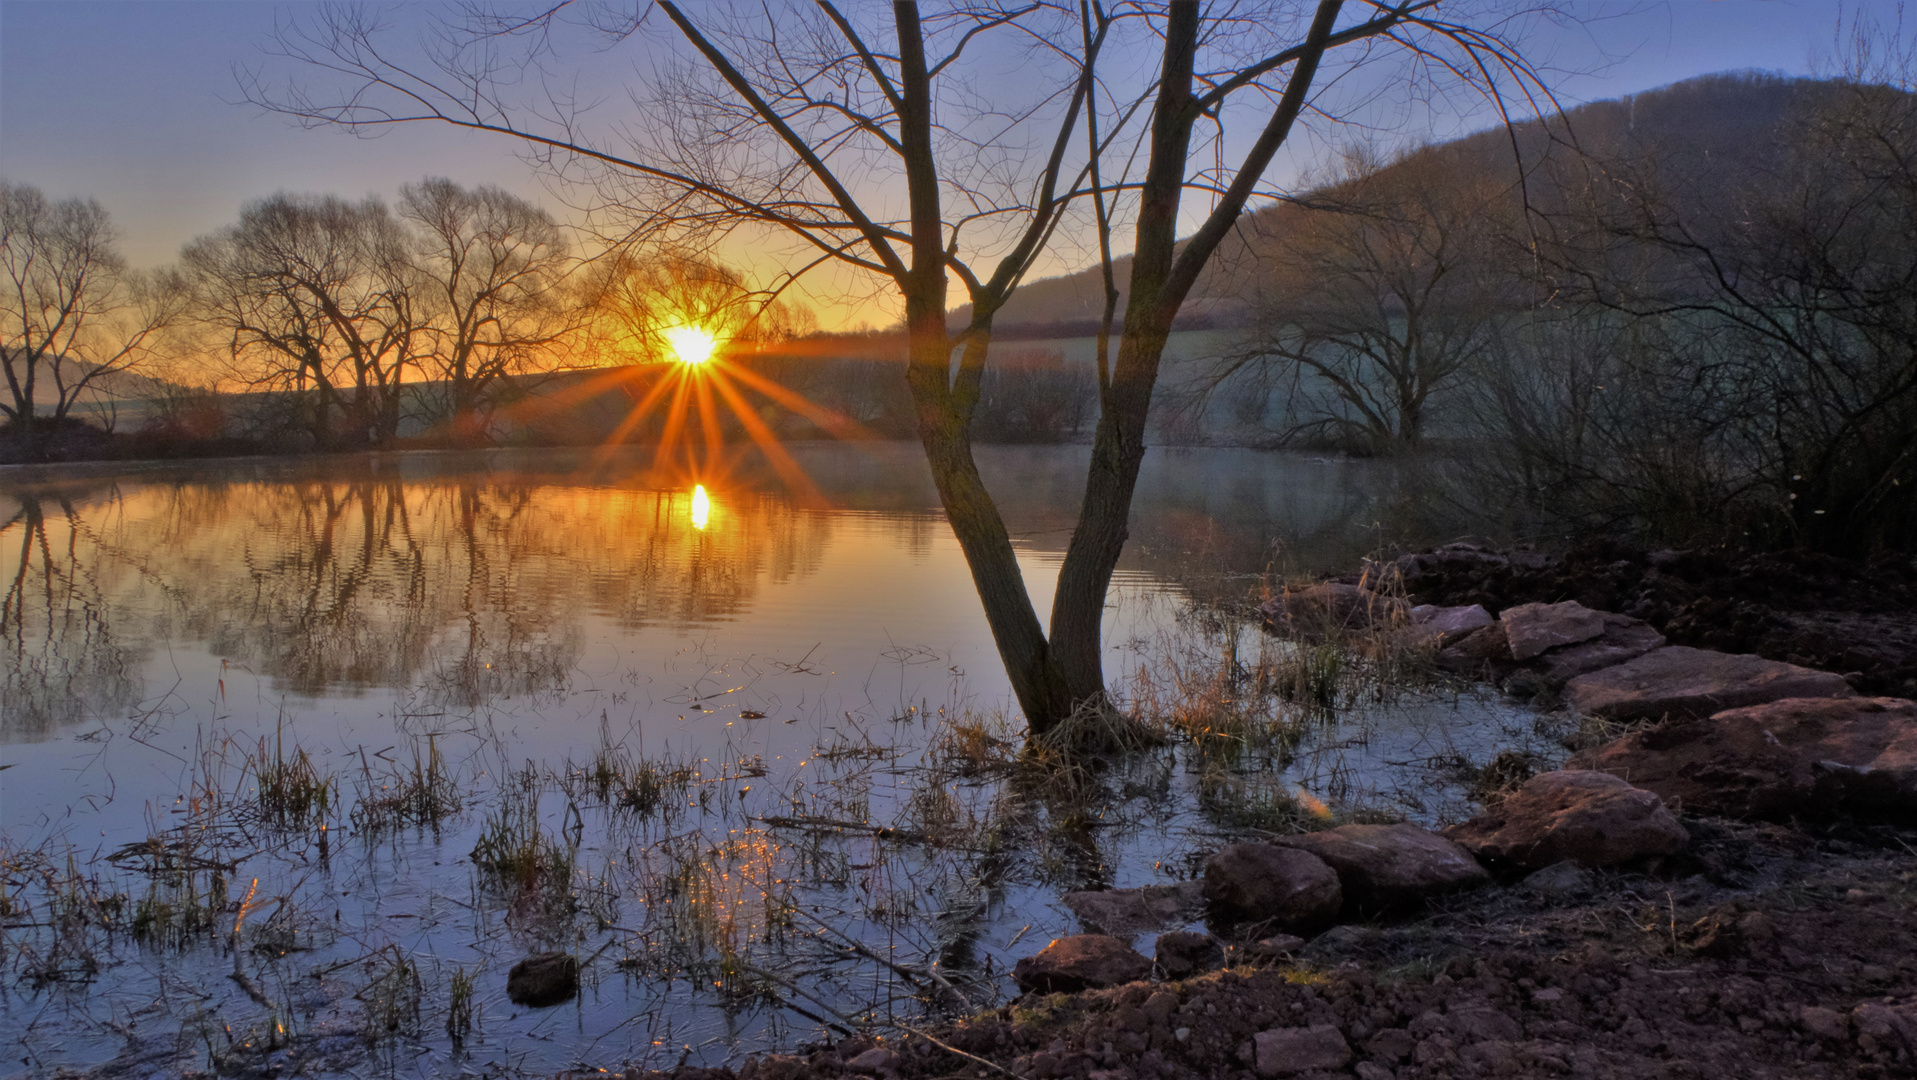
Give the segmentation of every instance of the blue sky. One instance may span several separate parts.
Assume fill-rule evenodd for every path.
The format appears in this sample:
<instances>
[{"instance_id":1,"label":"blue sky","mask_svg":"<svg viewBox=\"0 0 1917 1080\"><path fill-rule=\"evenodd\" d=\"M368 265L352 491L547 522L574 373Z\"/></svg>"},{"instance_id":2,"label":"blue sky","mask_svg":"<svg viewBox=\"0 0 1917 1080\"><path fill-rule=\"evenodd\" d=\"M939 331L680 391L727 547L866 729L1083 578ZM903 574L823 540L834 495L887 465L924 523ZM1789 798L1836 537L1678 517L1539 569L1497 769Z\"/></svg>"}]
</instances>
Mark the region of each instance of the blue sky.
<instances>
[{"instance_id":1,"label":"blue sky","mask_svg":"<svg viewBox=\"0 0 1917 1080\"><path fill-rule=\"evenodd\" d=\"M264 53L276 21L310 17L316 6L308 3L49 0L0 0L0 176L41 187L51 196L84 195L100 199L122 228L124 249L137 266L164 264L188 239L232 221L243 202L279 190L392 195L400 183L434 173L466 183L496 183L559 209L559 203L504 139L417 125L378 139L360 139L338 130L304 130L238 101L234 66L264 66L268 73L291 74L293 66ZM1707 72L1751 68L1808 74L1831 53L1840 14L1895 9L1891 2L1844 5L1824 0L1676 0L1670 3L1567 1L1564 6L1585 21L1532 42L1533 56L1567 70L1557 85L1566 102L1614 97ZM597 76L610 87L635 60L602 53ZM421 21L428 12L415 4L382 7L396 22Z\"/></svg>"}]
</instances>

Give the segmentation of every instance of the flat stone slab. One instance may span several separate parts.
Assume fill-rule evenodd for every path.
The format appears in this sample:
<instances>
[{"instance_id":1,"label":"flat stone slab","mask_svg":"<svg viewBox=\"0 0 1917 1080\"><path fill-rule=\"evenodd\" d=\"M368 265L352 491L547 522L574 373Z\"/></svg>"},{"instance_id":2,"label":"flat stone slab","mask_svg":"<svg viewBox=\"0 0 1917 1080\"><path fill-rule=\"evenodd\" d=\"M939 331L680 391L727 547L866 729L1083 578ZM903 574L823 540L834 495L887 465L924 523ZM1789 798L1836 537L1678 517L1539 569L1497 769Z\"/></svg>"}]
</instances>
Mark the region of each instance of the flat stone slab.
<instances>
[{"instance_id":1,"label":"flat stone slab","mask_svg":"<svg viewBox=\"0 0 1917 1080\"><path fill-rule=\"evenodd\" d=\"M1453 606L1421 605L1411 608L1408 615L1411 624L1393 635L1400 643L1417 648L1446 648L1479 630L1492 625L1497 621L1479 604Z\"/></svg>"},{"instance_id":2,"label":"flat stone slab","mask_svg":"<svg viewBox=\"0 0 1917 1080\"><path fill-rule=\"evenodd\" d=\"M1608 866L1646 856L1676 854L1688 845L1689 835L1656 794L1640 789L1609 773L1585 770L1564 770L1537 775L1495 808L1480 816L1446 830L1445 835L1482 859L1521 868L1541 869L1566 860L1584 867Z\"/></svg>"},{"instance_id":3,"label":"flat stone slab","mask_svg":"<svg viewBox=\"0 0 1917 1080\"><path fill-rule=\"evenodd\" d=\"M1744 654L1730 654L1681 646L1665 646L1621 664L1571 678L1564 688L1565 701L1580 715L1625 721L1681 717L1702 718L1724 710L1795 697L1848 698L1856 695L1840 675Z\"/></svg>"},{"instance_id":4,"label":"flat stone slab","mask_svg":"<svg viewBox=\"0 0 1917 1080\"><path fill-rule=\"evenodd\" d=\"M1072 892L1061 897L1061 902L1087 925L1109 934L1132 934L1185 924L1202 909L1204 902L1201 883L1193 881L1172 885L1155 885L1136 888Z\"/></svg>"},{"instance_id":5,"label":"flat stone slab","mask_svg":"<svg viewBox=\"0 0 1917 1080\"><path fill-rule=\"evenodd\" d=\"M1841 813L1863 817L1917 820L1917 704L1902 698L1792 698L1721 712L1709 718L1674 721L1575 756L1574 765L1617 775L1689 812L1776 821L1829 818Z\"/></svg>"},{"instance_id":6,"label":"flat stone slab","mask_svg":"<svg viewBox=\"0 0 1917 1080\"><path fill-rule=\"evenodd\" d=\"M1337 873L1347 908L1363 914L1414 909L1430 897L1489 884L1489 875L1469 852L1451 840L1410 824L1356 824L1272 840L1273 844L1305 850L1319 857Z\"/></svg>"},{"instance_id":7,"label":"flat stone slab","mask_svg":"<svg viewBox=\"0 0 1917 1080\"><path fill-rule=\"evenodd\" d=\"M1554 604L1532 603L1522 604L1504 610L1500 617L1513 660L1525 661L1556 647L1580 643L1602 635L1606 627L1603 612L1589 609L1574 600Z\"/></svg>"},{"instance_id":8,"label":"flat stone slab","mask_svg":"<svg viewBox=\"0 0 1917 1080\"><path fill-rule=\"evenodd\" d=\"M1601 612L1604 628L1599 636L1577 643L1552 649L1536 658L1534 663L1548 686L1561 687L1575 677L1621 664L1665 646L1666 638L1654 628L1641 620L1609 612Z\"/></svg>"},{"instance_id":9,"label":"flat stone slab","mask_svg":"<svg viewBox=\"0 0 1917 1080\"><path fill-rule=\"evenodd\" d=\"M1514 664L1503 624L1495 623L1466 634L1454 643L1443 647L1437 655L1436 662L1440 668L1462 674L1477 675L1508 669Z\"/></svg>"}]
</instances>

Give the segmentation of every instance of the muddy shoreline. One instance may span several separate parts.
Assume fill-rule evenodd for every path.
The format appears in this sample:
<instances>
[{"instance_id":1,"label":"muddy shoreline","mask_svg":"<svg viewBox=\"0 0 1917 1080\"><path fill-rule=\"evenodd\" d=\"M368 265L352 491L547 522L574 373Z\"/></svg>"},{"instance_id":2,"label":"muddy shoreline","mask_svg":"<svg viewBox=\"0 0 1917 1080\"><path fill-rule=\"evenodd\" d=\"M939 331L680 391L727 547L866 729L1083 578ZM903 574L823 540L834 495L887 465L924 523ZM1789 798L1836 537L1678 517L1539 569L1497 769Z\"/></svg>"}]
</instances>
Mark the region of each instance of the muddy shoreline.
<instances>
[{"instance_id":1,"label":"muddy shoreline","mask_svg":"<svg viewBox=\"0 0 1917 1080\"><path fill-rule=\"evenodd\" d=\"M1431 900L1424 914L1391 922L1346 923L1314 938L1287 962L1243 962L1190 979L1141 982L1075 994L1034 995L942 1030L884 1040L860 1036L794 1056L766 1055L745 1065L740 1080L817 1080L852 1075L904 1078L1007 1075L1032 1080L1159 1080L1170 1077L1357 1076L1365 1080L1494 1076L1685 1077L1917 1077L1917 831L1909 820L1763 823L1681 814L1692 843L1680 855L1639 858L1618 866L1529 875L1507 867L1492 887ZM1436 606L1482 605L1494 616L1518 604L1575 602L1649 622L1672 643L1835 671L1861 694L1917 694L1917 563L1899 559L1866 564L1791 554L1729 558L1711 553L1651 552L1592 542L1557 558L1456 546L1397 561L1406 599ZM677 1070L677 1080L720 1080L729 1071ZM1343 580L1353 584L1379 575L1376 565Z\"/></svg>"}]
</instances>

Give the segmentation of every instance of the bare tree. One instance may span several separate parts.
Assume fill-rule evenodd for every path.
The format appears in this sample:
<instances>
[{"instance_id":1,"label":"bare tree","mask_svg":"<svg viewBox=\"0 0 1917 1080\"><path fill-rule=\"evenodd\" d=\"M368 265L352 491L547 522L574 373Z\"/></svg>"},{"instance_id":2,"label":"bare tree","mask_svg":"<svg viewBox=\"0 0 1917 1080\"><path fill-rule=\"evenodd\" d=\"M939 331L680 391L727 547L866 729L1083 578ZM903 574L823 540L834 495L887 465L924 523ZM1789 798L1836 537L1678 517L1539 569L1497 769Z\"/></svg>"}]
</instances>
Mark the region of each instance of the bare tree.
<instances>
[{"instance_id":1,"label":"bare tree","mask_svg":"<svg viewBox=\"0 0 1917 1080\"><path fill-rule=\"evenodd\" d=\"M389 444L398 436L407 374L418 367L429 341L422 306L423 290L398 222L377 199L354 204L334 197L306 197L281 194L246 206L238 224L187 245L182 260L193 286L198 317L223 333L239 379L249 385L294 396L302 406L305 426L318 447Z\"/></svg>"},{"instance_id":2,"label":"bare tree","mask_svg":"<svg viewBox=\"0 0 1917 1080\"><path fill-rule=\"evenodd\" d=\"M1498 333L1499 320L1524 308L1525 278L1500 272L1500 263L1524 263L1523 247L1508 243L1503 221L1518 201L1508 186L1493 184L1474 155L1457 149L1427 148L1388 162L1367 154L1348 155L1344 173L1281 214L1260 215L1246 227L1256 326L1245 345L1207 374L1209 383L1268 398L1275 389L1288 389L1292 407L1282 437L1316 436L1382 454L1415 448L1424 441L1433 399L1471 365Z\"/></svg>"},{"instance_id":3,"label":"bare tree","mask_svg":"<svg viewBox=\"0 0 1917 1080\"><path fill-rule=\"evenodd\" d=\"M1083 706L1104 704L1101 627L1107 589L1122 546L1144 444L1146 417L1170 325L1208 260L1262 185L1265 172L1309 105L1326 53L1347 47L1355 65L1376 45L1401 45L1426 66L1475 78L1515 62L1497 37L1436 16L1436 0L1365 0L1347 20L1343 1L1222 7L1208 16L1195 1L1162 5L980 3L923 14L915 3L845 11L830 3L786 10L713 8L696 16L672 2L656 5L694 60L671 68L647 105L652 123L621 143L593 141L570 114L548 127L507 99L497 51L509 39L543 42L554 17L472 24L473 48L442 51L425 71L389 59L376 23L365 12L336 12L313 34L282 38L285 53L347 80L339 98L249 85L254 100L310 122L366 129L424 119L510 135L582 167L633 212L634 230L711 238L743 230L789 238L809 265L836 262L886 284L902 311L918 435L1019 702L1034 732L1045 732ZM972 458L971 433L997 312L1084 203L1109 266L1109 231L1129 218L1136 238L1118 353L1099 353L1101 413L1078 526L1059 575L1048 633L1031 602L1006 528ZM1212 203L1195 232L1178 242L1186 190L1205 190ZM1024 57L1019 78L985 86L979 63ZM972 303L969 324L955 331L946 324L954 280ZM1225 122L1249 119L1249 140L1226 137ZM1139 179L1104 161L1144 160ZM647 29L644 14L613 29L627 35ZM1119 295L1108 279L1107 324Z\"/></svg>"},{"instance_id":4,"label":"bare tree","mask_svg":"<svg viewBox=\"0 0 1917 1080\"><path fill-rule=\"evenodd\" d=\"M1665 347L1637 366L1636 383L1658 388L1643 397L1644 426L1661 426L1673 459L1693 468L1695 498L1741 541L1798 545L1848 555L1909 548L1917 532L1917 310L1917 66L1905 52L1890 66L1852 70L1838 86L1804 98L1773 146L1711 160L1609 161L1589 207L1569 218L1559 262L1578 296L1598 310L1647 322ZM1714 171L1716 199L1682 198L1668 176L1686 168Z\"/></svg>"},{"instance_id":5,"label":"bare tree","mask_svg":"<svg viewBox=\"0 0 1917 1080\"><path fill-rule=\"evenodd\" d=\"M73 407L151 359L161 333L181 312L181 293L170 276L131 273L114 247L115 235L106 212L96 201L76 199L50 203L37 188L0 181L0 346L0 361L9 391L0 408L16 438L36 448L68 422Z\"/></svg>"},{"instance_id":6,"label":"bare tree","mask_svg":"<svg viewBox=\"0 0 1917 1080\"><path fill-rule=\"evenodd\" d=\"M447 426L457 442L487 442L488 416L511 377L554 366L567 341L584 324L591 301L567 286L574 264L562 231L547 212L500 188L484 186L469 190L441 177L402 187L398 213L417 228L411 240L429 348L422 349L421 363L438 382L440 398L433 419Z\"/></svg>"}]
</instances>

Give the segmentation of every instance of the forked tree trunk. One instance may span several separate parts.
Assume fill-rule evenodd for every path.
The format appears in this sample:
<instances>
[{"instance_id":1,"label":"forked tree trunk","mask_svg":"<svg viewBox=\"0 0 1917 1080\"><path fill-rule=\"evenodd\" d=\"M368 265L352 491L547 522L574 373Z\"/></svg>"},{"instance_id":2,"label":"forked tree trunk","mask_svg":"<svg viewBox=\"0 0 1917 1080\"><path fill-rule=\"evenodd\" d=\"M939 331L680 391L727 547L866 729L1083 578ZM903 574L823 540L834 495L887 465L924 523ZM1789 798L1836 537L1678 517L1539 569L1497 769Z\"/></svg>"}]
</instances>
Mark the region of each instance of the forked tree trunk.
<instances>
[{"instance_id":1,"label":"forked tree trunk","mask_svg":"<svg viewBox=\"0 0 1917 1080\"><path fill-rule=\"evenodd\" d=\"M1177 220L1192 127L1192 65L1198 38L1197 4L1172 4L1168 15L1163 68L1155 111L1147 173L1141 193L1131 284L1120 344L1096 430L1080 517L1060 571L1052 612L1050 646L1073 702L1099 700L1106 694L1102 666L1102 621L1109 584L1128 533L1129 512L1143 455L1147 417L1163 351L1184 294L1166 295L1173 264Z\"/></svg>"}]
</instances>

